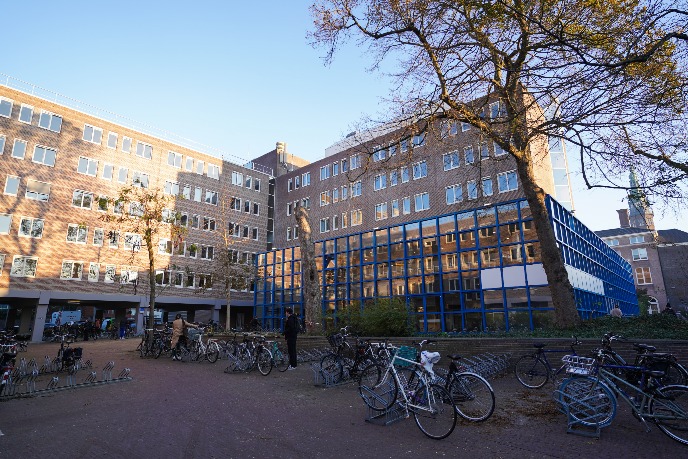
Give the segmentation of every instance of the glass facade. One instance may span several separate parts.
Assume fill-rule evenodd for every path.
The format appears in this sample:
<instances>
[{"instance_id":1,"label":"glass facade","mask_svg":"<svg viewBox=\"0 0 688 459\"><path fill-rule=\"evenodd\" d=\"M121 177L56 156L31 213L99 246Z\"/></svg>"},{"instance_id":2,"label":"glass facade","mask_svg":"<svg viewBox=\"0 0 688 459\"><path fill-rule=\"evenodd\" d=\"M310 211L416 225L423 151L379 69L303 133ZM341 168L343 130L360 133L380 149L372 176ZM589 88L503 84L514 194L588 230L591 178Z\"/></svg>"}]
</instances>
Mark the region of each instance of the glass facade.
<instances>
[{"instance_id":1,"label":"glass facade","mask_svg":"<svg viewBox=\"0 0 688 459\"><path fill-rule=\"evenodd\" d=\"M540 250L530 210L524 199L475 209L315 242L315 251L323 293L323 313L336 313L352 307L364 308L378 298L400 297L405 299L411 318L418 332L493 331L520 328L530 329L546 326L553 320L553 306L547 281L540 259ZM551 219L573 285L580 315L585 318L606 314L612 304L619 303L625 314L637 314L637 303L630 265L556 201L547 198ZM255 294L255 316L262 319L267 328L282 328L286 306L302 311L300 247L291 247L262 254L257 258L259 278Z\"/></svg>"}]
</instances>

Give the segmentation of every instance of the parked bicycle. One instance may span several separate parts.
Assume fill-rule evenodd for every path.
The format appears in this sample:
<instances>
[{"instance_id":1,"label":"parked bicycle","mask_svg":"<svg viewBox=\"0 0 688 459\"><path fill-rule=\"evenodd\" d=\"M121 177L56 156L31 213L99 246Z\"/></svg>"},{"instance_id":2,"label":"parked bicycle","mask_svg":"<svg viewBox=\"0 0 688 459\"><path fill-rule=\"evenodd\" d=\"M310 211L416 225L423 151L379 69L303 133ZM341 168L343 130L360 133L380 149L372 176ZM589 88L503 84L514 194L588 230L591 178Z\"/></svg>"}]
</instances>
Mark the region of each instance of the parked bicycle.
<instances>
[{"instance_id":1,"label":"parked bicycle","mask_svg":"<svg viewBox=\"0 0 688 459\"><path fill-rule=\"evenodd\" d=\"M320 362L321 372L324 379L331 379L333 383L339 382L346 376L355 379L365 367L377 361L377 354L369 341L360 340L356 345L355 349L345 340L348 335L348 327L341 328L341 333L331 335L328 339L334 351L323 356Z\"/></svg>"},{"instance_id":2,"label":"parked bicycle","mask_svg":"<svg viewBox=\"0 0 688 459\"><path fill-rule=\"evenodd\" d=\"M415 348L399 348L389 364L384 366L374 362L361 372L359 380L359 393L367 406L374 411L387 411L397 402L408 418L411 412L419 429L427 436L434 439L443 439L453 432L457 419L457 410L450 394L445 388L433 382L434 378L433 366L439 359L439 353L423 351L421 347L432 342L425 339L418 344L420 351L420 359L405 354L402 350L411 349L415 352ZM413 382L407 375L413 375ZM402 368L408 369L402 372Z\"/></svg>"},{"instance_id":3,"label":"parked bicycle","mask_svg":"<svg viewBox=\"0 0 688 459\"><path fill-rule=\"evenodd\" d=\"M542 388L550 379L554 380L557 376L565 374L566 365L562 365L554 369L547 358L547 354L555 353L576 355L575 346L582 344L574 335L573 340L567 349L545 349L546 344L542 343L534 343L533 345L536 349L535 353L522 356L518 360L515 366L515 374L519 382L524 386L528 388Z\"/></svg>"},{"instance_id":4,"label":"parked bicycle","mask_svg":"<svg viewBox=\"0 0 688 459\"><path fill-rule=\"evenodd\" d=\"M635 417L645 425L646 431L651 431L647 421L653 422L664 433L678 442L688 445L688 387L680 385L662 386L659 382L664 371L658 369L651 369L645 366L623 365L614 365L607 354L600 351L595 358L572 356L565 356L564 361L568 372L576 376L564 380L555 394L556 399L573 422L581 425L599 428L609 426L617 413L617 399L624 400L631 409ZM617 367L627 372L636 372L641 376L637 383L629 381L613 372Z\"/></svg>"},{"instance_id":5,"label":"parked bicycle","mask_svg":"<svg viewBox=\"0 0 688 459\"><path fill-rule=\"evenodd\" d=\"M469 371L469 368L463 363L462 356L454 354L447 357L450 359L449 371L444 378L444 388L448 391L451 396L458 414L463 418L469 421L476 422L481 422L486 420L493 414L495 406L495 399L494 392L488 381L479 374Z\"/></svg>"}]
</instances>

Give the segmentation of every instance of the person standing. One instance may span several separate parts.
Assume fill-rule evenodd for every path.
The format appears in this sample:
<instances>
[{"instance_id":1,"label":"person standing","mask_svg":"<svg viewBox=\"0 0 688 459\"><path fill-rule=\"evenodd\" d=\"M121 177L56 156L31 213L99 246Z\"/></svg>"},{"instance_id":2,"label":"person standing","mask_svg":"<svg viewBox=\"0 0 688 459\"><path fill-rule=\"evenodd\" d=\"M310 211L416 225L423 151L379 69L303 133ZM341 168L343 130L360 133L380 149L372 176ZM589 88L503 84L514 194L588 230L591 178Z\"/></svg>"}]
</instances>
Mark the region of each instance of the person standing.
<instances>
[{"instance_id":1,"label":"person standing","mask_svg":"<svg viewBox=\"0 0 688 459\"><path fill-rule=\"evenodd\" d=\"M183 319L182 315L178 313L175 317L175 319L173 322L173 329L171 341L172 355L172 360L181 360L181 356L178 356L179 348L182 343L186 344L186 340L185 331L187 327L194 328L198 328L198 326L187 322Z\"/></svg>"},{"instance_id":2,"label":"person standing","mask_svg":"<svg viewBox=\"0 0 688 459\"><path fill-rule=\"evenodd\" d=\"M289 365L288 370L292 370L296 368L297 364L297 360L296 343L299 326L297 317L294 314L292 308L286 308L287 319L285 325L284 335L287 342L287 345L289 357Z\"/></svg>"},{"instance_id":3,"label":"person standing","mask_svg":"<svg viewBox=\"0 0 688 459\"><path fill-rule=\"evenodd\" d=\"M610 311L610 315L613 317L615 317L619 318L623 316L623 314L618 304L615 304L614 308Z\"/></svg>"}]
</instances>

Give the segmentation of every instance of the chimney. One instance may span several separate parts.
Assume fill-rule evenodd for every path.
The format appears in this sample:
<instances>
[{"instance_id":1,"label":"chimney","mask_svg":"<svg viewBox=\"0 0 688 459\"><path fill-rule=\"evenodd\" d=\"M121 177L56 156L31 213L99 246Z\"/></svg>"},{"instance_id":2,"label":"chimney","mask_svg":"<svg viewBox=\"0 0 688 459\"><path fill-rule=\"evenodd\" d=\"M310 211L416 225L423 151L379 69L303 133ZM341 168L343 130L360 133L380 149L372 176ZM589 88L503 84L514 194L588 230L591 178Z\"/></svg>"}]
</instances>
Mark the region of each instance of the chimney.
<instances>
[{"instance_id":1,"label":"chimney","mask_svg":"<svg viewBox=\"0 0 688 459\"><path fill-rule=\"evenodd\" d=\"M276 142L276 152L278 156L278 161L281 165L286 163L286 149L287 145L286 142Z\"/></svg>"},{"instance_id":2,"label":"chimney","mask_svg":"<svg viewBox=\"0 0 688 459\"><path fill-rule=\"evenodd\" d=\"M626 209L618 209L617 212L619 217L620 227L622 228L626 228L630 227L629 214L628 210Z\"/></svg>"}]
</instances>

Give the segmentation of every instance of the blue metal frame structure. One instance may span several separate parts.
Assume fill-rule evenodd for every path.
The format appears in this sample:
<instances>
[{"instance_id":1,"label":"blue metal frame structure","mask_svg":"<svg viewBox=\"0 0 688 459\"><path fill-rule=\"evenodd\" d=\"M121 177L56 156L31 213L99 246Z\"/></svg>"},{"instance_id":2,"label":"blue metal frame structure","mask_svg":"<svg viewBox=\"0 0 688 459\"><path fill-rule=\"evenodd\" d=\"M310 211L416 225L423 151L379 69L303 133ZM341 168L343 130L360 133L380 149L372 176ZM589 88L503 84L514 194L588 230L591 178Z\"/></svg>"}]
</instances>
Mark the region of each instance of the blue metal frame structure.
<instances>
[{"instance_id":1,"label":"blue metal frame structure","mask_svg":"<svg viewBox=\"0 0 688 459\"><path fill-rule=\"evenodd\" d=\"M521 199L466 211L457 212L364 232L349 234L316 242L315 249L323 294L323 314L335 316L351 308L363 308L381 298L401 298L406 302L410 317L418 332L491 331L517 329L531 329L547 326L553 319L552 299L540 260L539 245L527 200ZM583 318L605 315L617 302L626 316L638 314L638 306L630 265L554 199L547 197L547 203L552 224L573 285L579 312ZM256 258L260 277L254 296L254 316L262 318L265 327L282 328L286 306L298 312L302 310L303 293L301 287L300 247L291 247L261 254Z\"/></svg>"}]
</instances>

